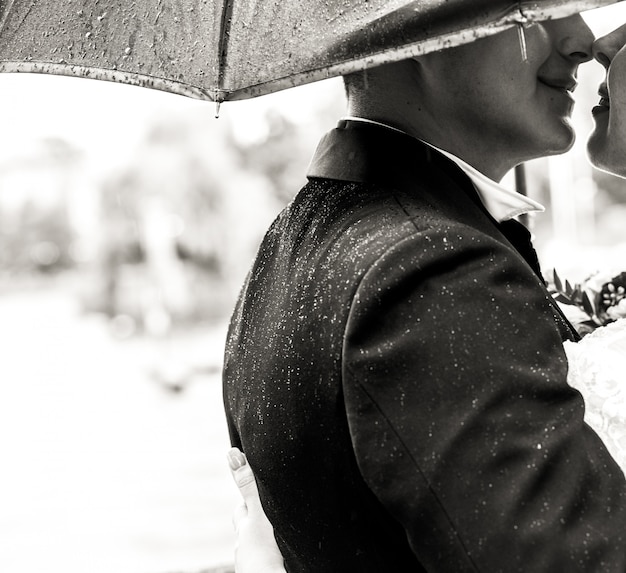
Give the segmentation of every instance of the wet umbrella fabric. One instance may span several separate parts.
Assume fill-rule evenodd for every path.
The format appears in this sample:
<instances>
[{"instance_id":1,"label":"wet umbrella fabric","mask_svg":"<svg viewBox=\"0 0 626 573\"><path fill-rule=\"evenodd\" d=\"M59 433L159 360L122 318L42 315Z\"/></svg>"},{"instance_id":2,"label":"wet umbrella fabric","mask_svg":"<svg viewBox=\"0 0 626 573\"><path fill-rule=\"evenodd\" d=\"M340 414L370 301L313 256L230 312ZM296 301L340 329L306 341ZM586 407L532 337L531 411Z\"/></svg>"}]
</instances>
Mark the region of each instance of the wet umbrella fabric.
<instances>
[{"instance_id":1,"label":"wet umbrella fabric","mask_svg":"<svg viewBox=\"0 0 626 573\"><path fill-rule=\"evenodd\" d=\"M0 71L51 73L108 80L154 88L212 101L244 99L471 41L514 25L563 16L585 9L611 4L616 0L546 0L524 1L500 0L259 0L134 0L0 0Z\"/></svg>"}]
</instances>

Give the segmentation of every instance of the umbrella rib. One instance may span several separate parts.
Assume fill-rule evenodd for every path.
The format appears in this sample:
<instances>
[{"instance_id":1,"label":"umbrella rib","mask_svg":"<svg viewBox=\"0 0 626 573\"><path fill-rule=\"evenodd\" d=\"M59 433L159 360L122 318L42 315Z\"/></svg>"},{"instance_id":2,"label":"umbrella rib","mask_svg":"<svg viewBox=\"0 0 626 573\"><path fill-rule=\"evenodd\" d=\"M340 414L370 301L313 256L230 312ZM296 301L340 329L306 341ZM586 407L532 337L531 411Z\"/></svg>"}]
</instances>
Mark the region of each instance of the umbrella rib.
<instances>
[{"instance_id":1,"label":"umbrella rib","mask_svg":"<svg viewBox=\"0 0 626 573\"><path fill-rule=\"evenodd\" d=\"M15 4L15 0L9 0L9 3L6 9L0 22L0 34L3 32L5 27L8 20L8 16L12 9L14 4ZM30 5L22 18L18 26L15 27L15 32L19 29L26 18L31 11L34 6L37 2L37 0L31 0Z\"/></svg>"},{"instance_id":2,"label":"umbrella rib","mask_svg":"<svg viewBox=\"0 0 626 573\"><path fill-rule=\"evenodd\" d=\"M0 33L4 31L5 26L8 19L8 15L12 8L14 3L14 0L9 0L9 4L8 5L5 9L4 13L0 22Z\"/></svg>"},{"instance_id":3,"label":"umbrella rib","mask_svg":"<svg viewBox=\"0 0 626 573\"><path fill-rule=\"evenodd\" d=\"M224 0L219 32L218 57L218 68L217 85L215 89L215 101L218 102L224 101L224 79L226 68L226 61L228 50L228 40L232 23L232 15L234 0Z\"/></svg>"}]
</instances>

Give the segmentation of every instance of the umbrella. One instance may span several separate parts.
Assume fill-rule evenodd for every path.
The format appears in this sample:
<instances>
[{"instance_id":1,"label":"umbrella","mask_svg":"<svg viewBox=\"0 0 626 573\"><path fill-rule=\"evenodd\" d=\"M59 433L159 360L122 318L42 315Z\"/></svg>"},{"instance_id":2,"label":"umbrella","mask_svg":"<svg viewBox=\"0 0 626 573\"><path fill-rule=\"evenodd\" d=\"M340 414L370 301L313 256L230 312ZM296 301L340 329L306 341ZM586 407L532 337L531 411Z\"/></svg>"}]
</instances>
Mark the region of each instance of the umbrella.
<instances>
[{"instance_id":1,"label":"umbrella","mask_svg":"<svg viewBox=\"0 0 626 573\"><path fill-rule=\"evenodd\" d=\"M583 10L610 4L616 0L321 0L39 0L0 0L0 71L62 74L112 81L158 89L216 102L248 98L461 44L501 31L512 26L564 16Z\"/></svg>"}]
</instances>

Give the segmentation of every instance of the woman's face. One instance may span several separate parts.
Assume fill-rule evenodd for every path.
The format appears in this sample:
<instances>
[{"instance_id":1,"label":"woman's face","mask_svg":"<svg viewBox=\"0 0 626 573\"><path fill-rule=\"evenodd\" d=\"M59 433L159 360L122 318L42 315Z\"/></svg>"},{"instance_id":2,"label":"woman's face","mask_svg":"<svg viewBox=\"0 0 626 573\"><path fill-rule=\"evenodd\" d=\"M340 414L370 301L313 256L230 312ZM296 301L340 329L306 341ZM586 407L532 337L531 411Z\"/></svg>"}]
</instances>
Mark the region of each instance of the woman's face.
<instances>
[{"instance_id":1,"label":"woman's face","mask_svg":"<svg viewBox=\"0 0 626 573\"><path fill-rule=\"evenodd\" d=\"M593 57L607 69L606 79L599 88L600 101L592 110L595 122L595 128L589 139L587 147L590 161L600 169L626 178L626 24L614 31L596 40L593 45Z\"/></svg>"}]
</instances>

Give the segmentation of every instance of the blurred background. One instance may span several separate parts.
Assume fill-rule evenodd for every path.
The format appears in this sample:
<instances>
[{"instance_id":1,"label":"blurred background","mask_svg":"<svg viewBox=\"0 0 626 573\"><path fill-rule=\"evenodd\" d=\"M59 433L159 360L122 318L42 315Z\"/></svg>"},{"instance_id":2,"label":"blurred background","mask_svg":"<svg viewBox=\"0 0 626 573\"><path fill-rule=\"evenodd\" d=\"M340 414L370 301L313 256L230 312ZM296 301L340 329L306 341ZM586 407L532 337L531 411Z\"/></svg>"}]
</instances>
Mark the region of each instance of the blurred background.
<instances>
[{"instance_id":1,"label":"blurred background","mask_svg":"<svg viewBox=\"0 0 626 573\"><path fill-rule=\"evenodd\" d=\"M238 498L224 459L229 445L221 404L221 361L228 318L246 272L266 227L304 182L306 168L318 139L344 112L342 81L330 80L253 100L223 104L217 120L213 104L140 88L82 79L5 73L0 78L0 453L3 467L0 486L0 570L12 573L161 573L215 571L232 563L234 540L230 516ZM590 64L581 69L575 120L579 136L576 146L565 156L527 164L528 194L546 205L546 212L529 220L545 270L556 267L561 275L578 281L595 270L626 269L626 181L594 171L586 161L585 140L593 125L590 110L598 102L597 89L605 74L598 64ZM599 35L626 21L626 9L616 6L587 13L589 23Z\"/></svg>"}]
</instances>

